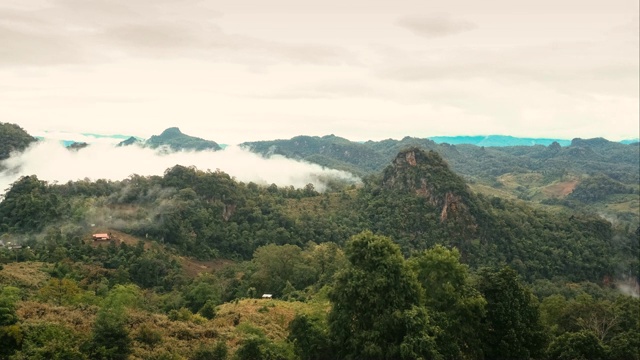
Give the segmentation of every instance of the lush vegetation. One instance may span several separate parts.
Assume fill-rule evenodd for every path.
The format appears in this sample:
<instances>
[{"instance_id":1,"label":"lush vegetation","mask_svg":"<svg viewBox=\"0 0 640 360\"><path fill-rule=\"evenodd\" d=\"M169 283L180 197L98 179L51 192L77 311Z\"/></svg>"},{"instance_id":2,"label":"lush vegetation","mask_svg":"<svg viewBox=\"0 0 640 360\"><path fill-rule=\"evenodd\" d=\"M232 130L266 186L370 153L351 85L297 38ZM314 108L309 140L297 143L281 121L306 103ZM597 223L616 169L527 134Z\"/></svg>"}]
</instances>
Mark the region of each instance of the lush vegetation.
<instances>
[{"instance_id":1,"label":"lush vegetation","mask_svg":"<svg viewBox=\"0 0 640 360\"><path fill-rule=\"evenodd\" d=\"M10 156L11 152L23 150L37 140L31 136L19 126L14 124L0 122L0 161L6 159ZM2 165L0 165L0 171L4 170L3 169Z\"/></svg>"},{"instance_id":2,"label":"lush vegetation","mask_svg":"<svg viewBox=\"0 0 640 360\"><path fill-rule=\"evenodd\" d=\"M262 154L278 154L293 158L303 159L331 167L341 167L359 174L369 174L383 170L398 152L408 147L415 146L438 152L451 166L454 171L467 177L482 179L515 172L540 172L548 176L556 176L573 172L588 174L603 173L618 181L636 183L640 176L636 171L640 157L640 149L636 143L627 145L608 141L604 139L574 139L569 146L564 147L555 142L547 146L480 147L473 145L462 145L438 144L428 139L406 137L401 140L370 141L363 143L352 142L346 139L331 135L322 137L299 136L288 140L279 140L243 143L243 146ZM323 159L324 164L315 159Z\"/></svg>"},{"instance_id":3,"label":"lush vegetation","mask_svg":"<svg viewBox=\"0 0 640 360\"><path fill-rule=\"evenodd\" d=\"M604 139L574 139L567 147L554 142L549 145L492 147L465 145L436 144L433 140L408 137L401 140L370 141L363 143L352 142L346 139L331 135L322 137L299 136L292 139L244 143L247 148L264 155L277 154L296 159L302 159L332 168L344 170L363 176L380 173L393 160L398 152L412 146L435 151L443 157L454 171L471 183L475 191L491 196L517 198L541 204L583 212L600 213L618 223L624 223L635 229L639 225L640 207L637 194L640 190L640 148L637 143L627 145L608 141ZM598 188L596 195L589 192ZM575 190L577 194L569 196Z\"/></svg>"},{"instance_id":4,"label":"lush vegetation","mask_svg":"<svg viewBox=\"0 0 640 360\"><path fill-rule=\"evenodd\" d=\"M333 185L327 193L319 193L310 185L300 189L237 182L227 174L180 166L168 169L163 176L133 176L121 181L78 181L54 185L28 175L15 182L0 203L0 359L549 359L640 359L640 301L638 297L640 229L627 223L612 223L582 208L563 207L552 211L529 203L475 192L463 178L451 170L441 153L411 146L399 150L385 168L364 178L362 186ZM602 189L601 197L639 195L628 179L629 175L588 175L576 188L576 194L561 201L593 201L580 196ZM396 141L356 145L395 151ZM618 148L605 142L583 143L577 140L567 149L594 146ZM346 158L345 148L354 145L343 139L330 137ZM91 241L93 233L111 233L112 241ZM550 145L539 151L566 151ZM503 154L517 153L520 149L505 149ZM328 139L311 139L319 144Z\"/></svg>"},{"instance_id":5,"label":"lush vegetation","mask_svg":"<svg viewBox=\"0 0 640 360\"><path fill-rule=\"evenodd\" d=\"M397 359L592 358L593 353L604 359L638 359L640 300L592 283L554 283L558 290L538 297L510 267L483 268L475 272L461 262L459 252L439 245L405 259L390 238L363 231L345 243L344 253L335 245L309 245L303 249L290 245L269 245L258 248L254 259L193 277L187 276L176 257L159 247L145 250L142 242L137 246L119 245L94 246L58 244L52 254L45 248L29 249L30 255L20 255L18 263L6 263L0 273L3 286L0 296L0 334L3 346L2 358L21 359L34 358L123 359L127 358L210 359L311 359L340 358ZM265 289L278 289L273 295L283 300L253 300ZM46 255L54 255L46 262L22 262ZM140 263L156 268L140 277ZM532 288L542 292L549 291L548 284L534 284ZM173 263L173 269L157 272L164 263ZM35 271L36 276L21 277L23 271ZM277 278L273 283L264 283L270 277ZM332 270L326 266L340 263ZM132 259L132 265L122 259Z\"/></svg>"}]
</instances>

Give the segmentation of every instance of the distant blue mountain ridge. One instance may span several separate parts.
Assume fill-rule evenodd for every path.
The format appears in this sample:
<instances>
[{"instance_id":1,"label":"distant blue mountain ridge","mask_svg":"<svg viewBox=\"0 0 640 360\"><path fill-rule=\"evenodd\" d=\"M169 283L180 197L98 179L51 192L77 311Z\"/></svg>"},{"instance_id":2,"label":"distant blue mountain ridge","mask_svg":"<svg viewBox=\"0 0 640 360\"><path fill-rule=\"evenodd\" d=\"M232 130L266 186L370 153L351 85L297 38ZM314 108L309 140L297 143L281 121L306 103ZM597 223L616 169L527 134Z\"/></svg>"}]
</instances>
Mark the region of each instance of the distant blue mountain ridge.
<instances>
[{"instance_id":1,"label":"distant blue mountain ridge","mask_svg":"<svg viewBox=\"0 0 640 360\"><path fill-rule=\"evenodd\" d=\"M441 136L429 137L429 139L437 143L448 143L453 145L464 144L469 144L478 146L493 147L518 146L525 146L542 145L547 146L555 142L556 142L562 146L567 146L571 145L571 140L561 139L537 138L523 138L501 135L489 135L487 136Z\"/></svg>"},{"instance_id":2,"label":"distant blue mountain ridge","mask_svg":"<svg viewBox=\"0 0 640 360\"><path fill-rule=\"evenodd\" d=\"M131 137L131 136L117 134L111 135L107 135L88 133L81 133L80 135L97 138L111 138L121 140L125 140Z\"/></svg>"},{"instance_id":3,"label":"distant blue mountain ridge","mask_svg":"<svg viewBox=\"0 0 640 360\"><path fill-rule=\"evenodd\" d=\"M487 136L443 136L429 137L429 139L437 143L448 143L453 145L464 144L470 144L478 146L494 147L517 146L525 146L542 145L547 146L555 142L562 146L570 146L573 140L561 139L537 138L523 138L501 135L489 135ZM623 144L629 144L638 143L640 139L636 138L618 141Z\"/></svg>"}]
</instances>

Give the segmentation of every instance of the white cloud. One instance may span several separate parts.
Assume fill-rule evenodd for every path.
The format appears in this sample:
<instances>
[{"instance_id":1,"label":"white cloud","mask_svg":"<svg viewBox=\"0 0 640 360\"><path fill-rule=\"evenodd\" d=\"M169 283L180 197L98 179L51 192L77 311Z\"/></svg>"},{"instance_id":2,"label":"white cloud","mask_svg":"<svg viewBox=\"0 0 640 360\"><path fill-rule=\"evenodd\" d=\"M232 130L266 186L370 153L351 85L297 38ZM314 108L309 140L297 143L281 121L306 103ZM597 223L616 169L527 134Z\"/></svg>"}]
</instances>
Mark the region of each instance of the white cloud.
<instances>
[{"instance_id":1,"label":"white cloud","mask_svg":"<svg viewBox=\"0 0 640 360\"><path fill-rule=\"evenodd\" d=\"M30 135L48 140L48 141L55 140L60 142L65 141L73 141L78 143L101 144L105 144L116 145L120 142L128 138L128 136L118 136L103 134L83 134L61 131L40 131L31 133Z\"/></svg>"},{"instance_id":2,"label":"white cloud","mask_svg":"<svg viewBox=\"0 0 640 360\"><path fill-rule=\"evenodd\" d=\"M69 151L53 139L36 143L22 153L14 154L2 164L12 170L0 174L0 191L4 191L21 176L35 175L42 180L62 183L87 178L94 180L100 179L121 180L133 174L144 175L162 175L167 169L176 165L195 166L201 170L214 170L218 169L243 182L253 182L266 185L274 183L279 186L292 186L300 188L311 182L318 191L324 190L323 178L337 178L351 182L360 181L350 173L331 169L325 169L318 165L296 161L278 156L274 156L268 159L235 146L228 147L224 150L215 152L177 152L164 155L151 149L132 146L118 148L101 142L95 143L79 151Z\"/></svg>"},{"instance_id":3,"label":"white cloud","mask_svg":"<svg viewBox=\"0 0 640 360\"><path fill-rule=\"evenodd\" d=\"M337 65L355 61L354 54L338 46L322 44L281 42L253 36L225 32L215 21L222 15L205 2L188 0L179 2L165 1L124 1L120 0L102 1L53 0L50 4L26 10L0 5L0 41L3 45L0 49L0 66L49 65L114 62L125 58L204 59L217 62L230 62L246 64L287 62Z\"/></svg>"}]
</instances>

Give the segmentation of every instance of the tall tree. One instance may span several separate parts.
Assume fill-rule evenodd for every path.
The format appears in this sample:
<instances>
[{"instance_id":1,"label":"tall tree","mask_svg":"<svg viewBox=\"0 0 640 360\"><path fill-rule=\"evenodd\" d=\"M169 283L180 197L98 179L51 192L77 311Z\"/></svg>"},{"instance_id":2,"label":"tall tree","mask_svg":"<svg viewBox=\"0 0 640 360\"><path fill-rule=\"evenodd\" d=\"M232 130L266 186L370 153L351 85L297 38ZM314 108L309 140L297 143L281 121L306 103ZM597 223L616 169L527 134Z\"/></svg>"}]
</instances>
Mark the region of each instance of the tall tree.
<instances>
[{"instance_id":1,"label":"tall tree","mask_svg":"<svg viewBox=\"0 0 640 360\"><path fill-rule=\"evenodd\" d=\"M11 287L6 287L0 290L0 345L0 359L5 359L20 347L23 335L17 316L15 304L18 299L19 288Z\"/></svg>"},{"instance_id":2,"label":"tall tree","mask_svg":"<svg viewBox=\"0 0 640 360\"><path fill-rule=\"evenodd\" d=\"M41 181L35 175L22 177L12 184L11 188L6 193L3 199L0 203L0 230L10 231L33 232L41 231L48 222L58 219L65 210L65 206L60 197L52 192L46 181Z\"/></svg>"},{"instance_id":3,"label":"tall tree","mask_svg":"<svg viewBox=\"0 0 640 360\"><path fill-rule=\"evenodd\" d=\"M90 358L105 360L123 360L128 358L131 352L132 342L126 326L126 309L121 305L104 307L98 312L90 342L91 354Z\"/></svg>"},{"instance_id":4,"label":"tall tree","mask_svg":"<svg viewBox=\"0 0 640 360\"><path fill-rule=\"evenodd\" d=\"M18 322L18 319L16 311L15 304L18 300L19 288L8 286L1 289L0 294L0 326L7 326L12 325Z\"/></svg>"},{"instance_id":5,"label":"tall tree","mask_svg":"<svg viewBox=\"0 0 640 360\"><path fill-rule=\"evenodd\" d=\"M483 269L480 273L478 288L487 301L487 312L484 323L485 328L483 332L484 356L488 359L521 359L540 358L545 347L546 339L540 320L539 310L533 294L519 282L517 274L514 270L508 267L504 267L499 270Z\"/></svg>"},{"instance_id":6,"label":"tall tree","mask_svg":"<svg viewBox=\"0 0 640 360\"><path fill-rule=\"evenodd\" d=\"M421 299L421 289L415 275L406 264L398 247L388 238L367 231L354 236L348 241L345 252L349 263L347 267L337 275L334 287L330 295L333 307L329 315L330 334L335 343L338 358L346 359L430 359L439 357L433 337L429 336L431 329L425 309L419 306Z\"/></svg>"},{"instance_id":7,"label":"tall tree","mask_svg":"<svg viewBox=\"0 0 640 360\"><path fill-rule=\"evenodd\" d=\"M132 306L138 301L137 297L139 293L137 288L133 285L124 286L118 285L111 290L104 302L103 307L99 310L95 321L91 338L89 342L90 354L92 359L113 360L127 359L132 349L132 341L128 331L127 322L128 319L126 306Z\"/></svg>"},{"instance_id":8,"label":"tall tree","mask_svg":"<svg viewBox=\"0 0 640 360\"><path fill-rule=\"evenodd\" d=\"M481 356L481 344L480 337L481 323L485 313L486 301L478 291L471 286L468 267L460 262L460 254L457 249L450 250L440 245L438 245L413 257L409 261L410 265L416 273L420 282L425 290L424 302L435 325L442 329L436 337L439 351L447 359L477 358Z\"/></svg>"},{"instance_id":9,"label":"tall tree","mask_svg":"<svg viewBox=\"0 0 640 360\"><path fill-rule=\"evenodd\" d=\"M251 279L253 286L261 292L267 292L272 293L277 296L281 296L288 281L297 289L301 289L313 283L315 276L314 269L306 264L302 253L302 249L295 245L280 245L270 244L260 247L255 251L253 261L256 267L256 272L253 274Z\"/></svg>"},{"instance_id":10,"label":"tall tree","mask_svg":"<svg viewBox=\"0 0 640 360\"><path fill-rule=\"evenodd\" d=\"M309 244L306 253L307 257L307 261L313 268L318 278L316 285L318 288L330 283L335 273L340 269L344 267L346 263L346 259L342 250L336 243L330 242L326 242L321 244Z\"/></svg>"},{"instance_id":11,"label":"tall tree","mask_svg":"<svg viewBox=\"0 0 640 360\"><path fill-rule=\"evenodd\" d=\"M572 360L583 359L598 360L605 359L605 349L596 335L590 331L586 330L578 332L568 332L563 334L554 340L550 345L547 351L548 358L562 360Z\"/></svg>"},{"instance_id":12,"label":"tall tree","mask_svg":"<svg viewBox=\"0 0 640 360\"><path fill-rule=\"evenodd\" d=\"M301 360L320 360L333 358L330 347L326 324L323 324L321 319L309 316L305 314L299 314L290 322L289 329L290 333L287 339L294 344L294 351Z\"/></svg>"}]
</instances>

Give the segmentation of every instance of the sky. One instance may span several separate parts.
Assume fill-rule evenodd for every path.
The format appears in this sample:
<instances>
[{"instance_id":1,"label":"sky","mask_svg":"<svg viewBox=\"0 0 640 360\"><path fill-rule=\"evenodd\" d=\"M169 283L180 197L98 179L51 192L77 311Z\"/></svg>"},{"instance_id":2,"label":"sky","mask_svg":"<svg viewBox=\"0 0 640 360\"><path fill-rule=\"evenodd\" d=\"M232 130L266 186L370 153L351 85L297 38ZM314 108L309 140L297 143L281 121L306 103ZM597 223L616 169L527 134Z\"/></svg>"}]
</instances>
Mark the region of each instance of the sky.
<instances>
[{"instance_id":1,"label":"sky","mask_svg":"<svg viewBox=\"0 0 640 360\"><path fill-rule=\"evenodd\" d=\"M66 132L134 135L145 138L177 125L184 133L227 144L310 135L333 134L357 141L393 138L493 134L564 139L602 137L612 140L636 138L639 132L639 2L635 0L548 0L526 1L498 0L452 0L435 2L427 0L308 1L296 0L250 1L236 0L3 0L0 4L0 122L17 123L31 133Z\"/></svg>"}]
</instances>

